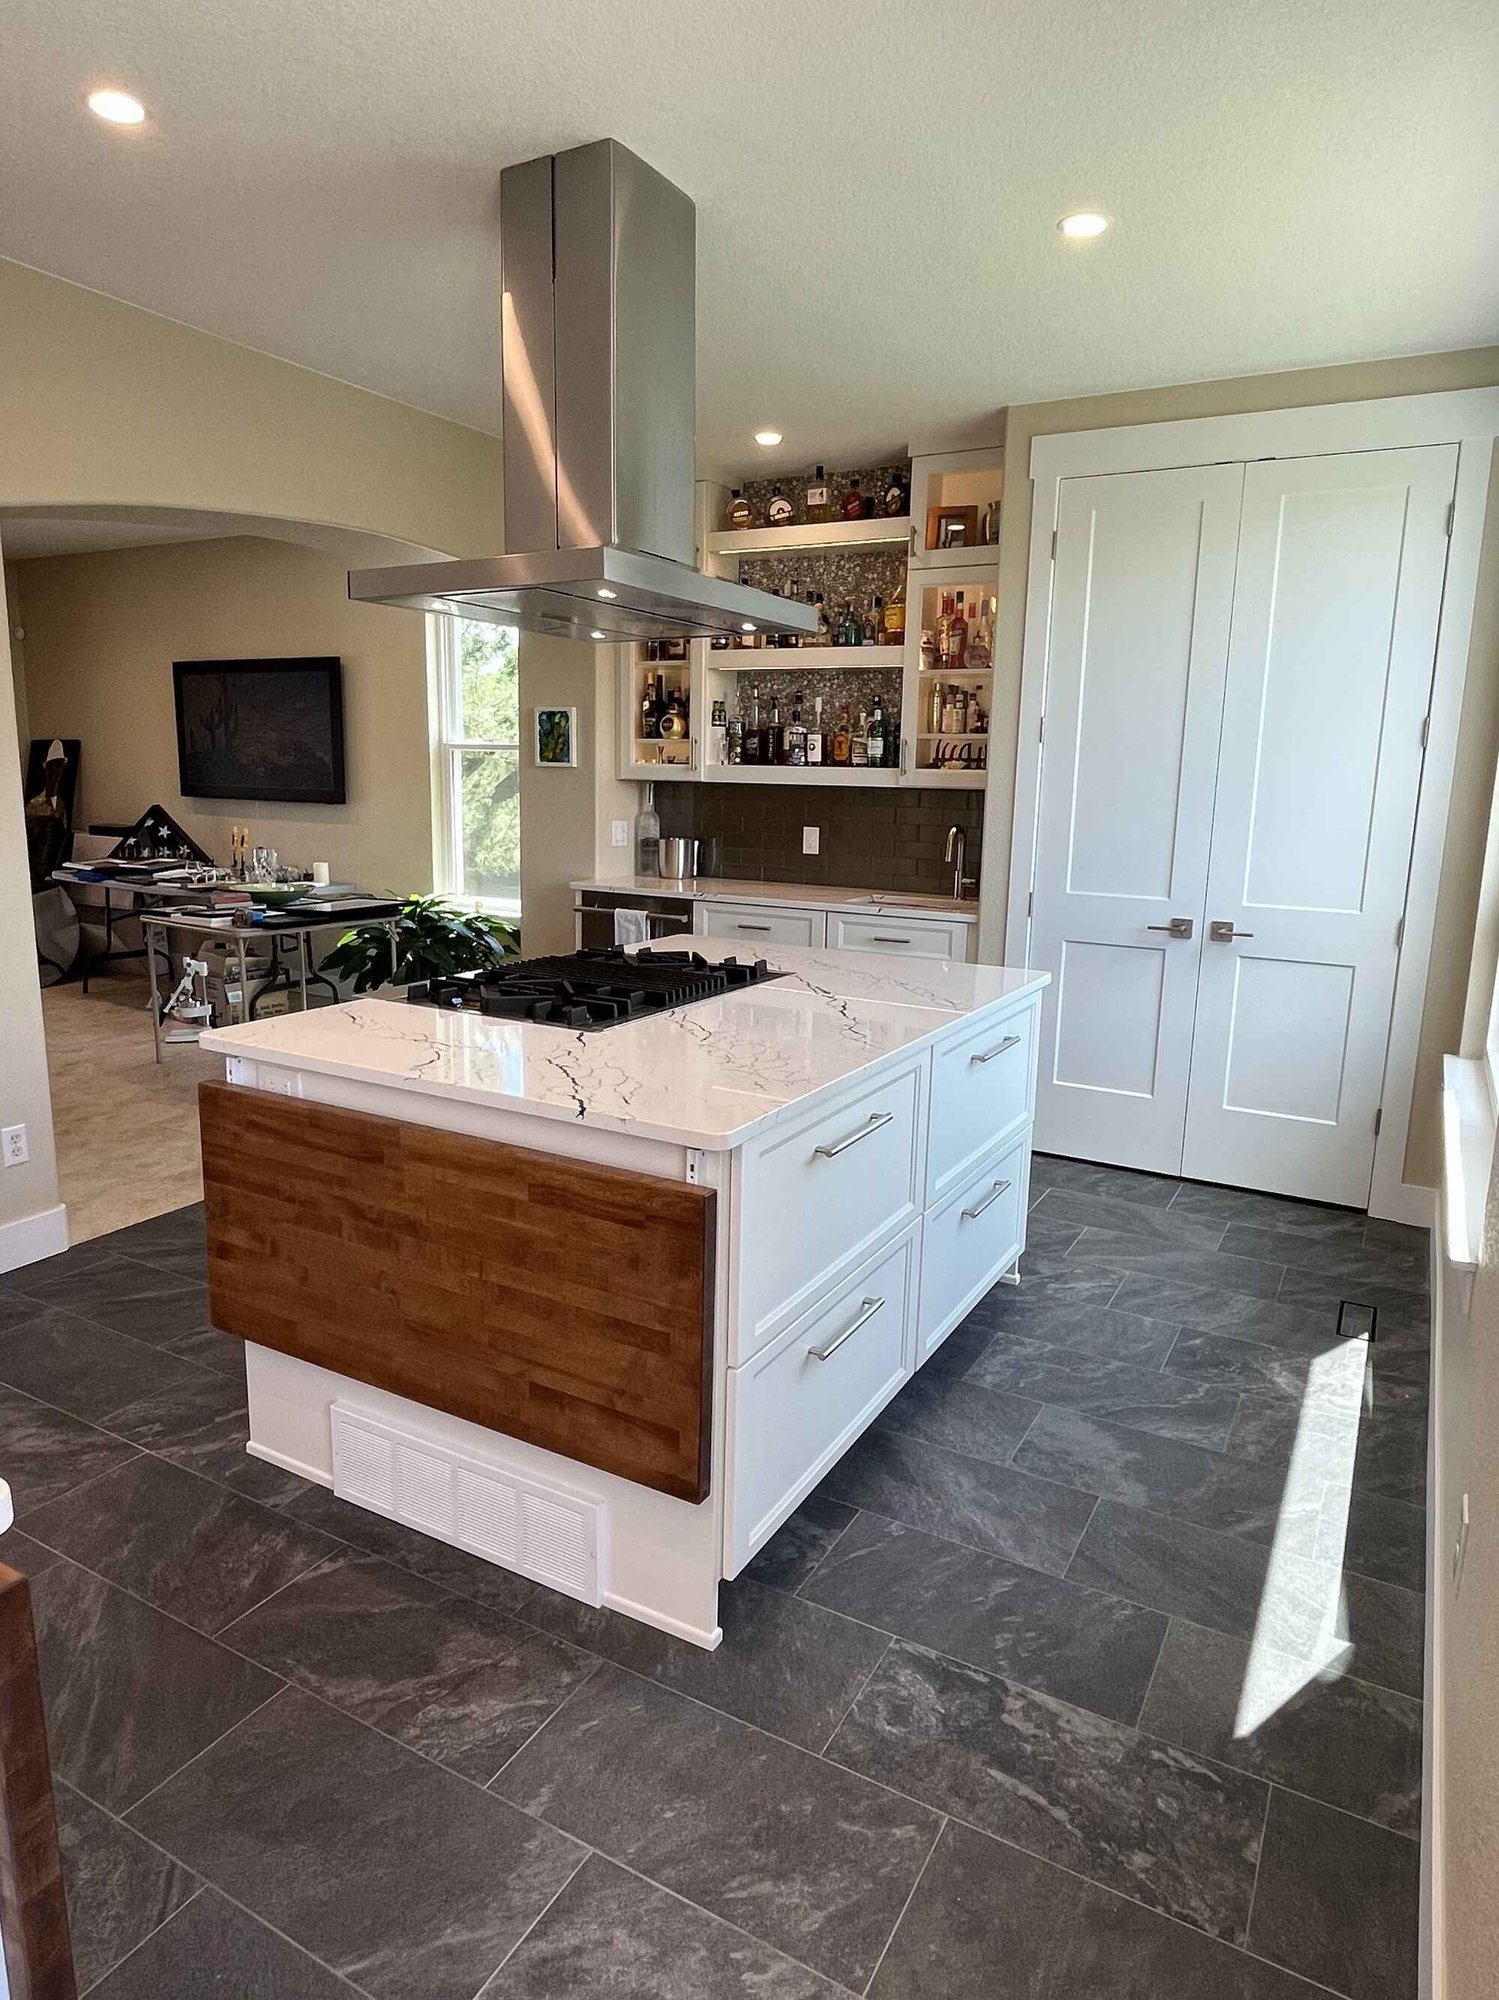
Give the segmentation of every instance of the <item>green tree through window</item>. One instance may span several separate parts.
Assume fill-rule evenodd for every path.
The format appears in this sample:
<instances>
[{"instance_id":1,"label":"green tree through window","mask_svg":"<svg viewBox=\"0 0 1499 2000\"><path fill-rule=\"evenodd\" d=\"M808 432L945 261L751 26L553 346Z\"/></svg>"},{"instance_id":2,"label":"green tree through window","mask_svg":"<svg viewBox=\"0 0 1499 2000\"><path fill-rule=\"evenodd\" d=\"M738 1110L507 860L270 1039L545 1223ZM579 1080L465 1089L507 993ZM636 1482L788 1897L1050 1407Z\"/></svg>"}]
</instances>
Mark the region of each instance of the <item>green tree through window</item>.
<instances>
[{"instance_id":1,"label":"green tree through window","mask_svg":"<svg viewBox=\"0 0 1499 2000\"><path fill-rule=\"evenodd\" d=\"M519 907L519 716L516 632L511 628L440 616L433 620L440 692L442 755L447 826L446 887L456 894L512 911Z\"/></svg>"}]
</instances>

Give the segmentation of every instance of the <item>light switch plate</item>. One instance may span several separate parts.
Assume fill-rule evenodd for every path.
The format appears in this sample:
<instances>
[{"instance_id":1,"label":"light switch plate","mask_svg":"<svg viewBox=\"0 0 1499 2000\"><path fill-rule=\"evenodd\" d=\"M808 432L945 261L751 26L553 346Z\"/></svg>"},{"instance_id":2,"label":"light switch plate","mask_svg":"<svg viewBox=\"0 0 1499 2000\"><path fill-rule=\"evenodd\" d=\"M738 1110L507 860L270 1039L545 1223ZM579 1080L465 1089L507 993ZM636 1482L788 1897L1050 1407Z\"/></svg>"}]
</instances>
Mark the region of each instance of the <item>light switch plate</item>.
<instances>
[{"instance_id":1,"label":"light switch plate","mask_svg":"<svg viewBox=\"0 0 1499 2000\"><path fill-rule=\"evenodd\" d=\"M804 826L802 830L802 851L804 855L817 855L820 850L820 828L816 826Z\"/></svg>"},{"instance_id":2,"label":"light switch plate","mask_svg":"<svg viewBox=\"0 0 1499 2000\"><path fill-rule=\"evenodd\" d=\"M611 843L614 848L623 848L628 846L630 842L630 823L626 820L614 820L612 824L611 837Z\"/></svg>"}]
</instances>

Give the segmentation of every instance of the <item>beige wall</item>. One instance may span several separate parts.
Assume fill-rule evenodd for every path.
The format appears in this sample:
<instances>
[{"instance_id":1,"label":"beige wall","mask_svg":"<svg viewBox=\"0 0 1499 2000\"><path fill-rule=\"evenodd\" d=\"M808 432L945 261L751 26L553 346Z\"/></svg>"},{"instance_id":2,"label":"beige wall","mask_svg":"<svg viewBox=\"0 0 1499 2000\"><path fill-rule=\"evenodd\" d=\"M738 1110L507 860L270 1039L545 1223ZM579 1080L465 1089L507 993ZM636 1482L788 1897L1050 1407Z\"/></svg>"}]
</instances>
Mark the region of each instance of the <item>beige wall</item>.
<instances>
[{"instance_id":1,"label":"beige wall","mask_svg":"<svg viewBox=\"0 0 1499 2000\"><path fill-rule=\"evenodd\" d=\"M0 1230L24 1218L41 1215L57 1205L58 1189L39 987L34 952L29 948L33 927L22 805L21 763L6 734L0 741L0 941L0 1111L0 1127L20 1123L27 1125L30 1163L0 1171ZM12 698L12 667L8 633L16 615L7 602L5 623L0 629L0 713L6 713ZM16 1260L7 1256L5 1239L0 1235L0 1271Z\"/></svg>"},{"instance_id":2,"label":"beige wall","mask_svg":"<svg viewBox=\"0 0 1499 2000\"><path fill-rule=\"evenodd\" d=\"M158 801L220 862L228 859L231 824L249 823L254 841L275 848L284 862L329 861L336 878L395 893L431 888L432 878L431 796L424 619L415 614L348 602L344 562L323 552L257 537L35 559L13 565L25 640L27 702L32 733L82 738L78 821L130 821ZM342 657L348 804L327 806L184 800L178 790L171 664L175 659L272 657L330 653Z\"/></svg>"},{"instance_id":3,"label":"beige wall","mask_svg":"<svg viewBox=\"0 0 1499 2000\"><path fill-rule=\"evenodd\" d=\"M630 865L629 853L609 853L610 822L617 818L633 822L642 797L639 787L615 778L614 704L615 648L522 633L519 650L522 767L520 812L523 949L529 956L573 949L574 927L570 882L608 870L620 874ZM572 706L578 710L578 767L570 770L536 770L533 761L533 711L537 705Z\"/></svg>"},{"instance_id":4,"label":"beige wall","mask_svg":"<svg viewBox=\"0 0 1499 2000\"><path fill-rule=\"evenodd\" d=\"M492 553L501 546L501 450L499 440L0 259L0 384L4 385L4 448L0 455L0 504L165 507L237 512L369 530L454 554Z\"/></svg>"},{"instance_id":5,"label":"beige wall","mask_svg":"<svg viewBox=\"0 0 1499 2000\"><path fill-rule=\"evenodd\" d=\"M16 733L22 756L22 768L24 773L25 756L31 733L27 708L24 666L24 650L17 608L17 579L16 566L8 562L3 565L3 588L10 608L7 623L10 636L14 709Z\"/></svg>"},{"instance_id":6,"label":"beige wall","mask_svg":"<svg viewBox=\"0 0 1499 2000\"><path fill-rule=\"evenodd\" d=\"M1185 385L1009 408L1006 433L1006 493L1001 535L990 784L986 808L980 956L991 961L1003 958L1008 856L1011 831L1032 498L1028 467L1032 440L1042 435L1499 384L1498 347ZM1476 622L1435 926L1431 972L1419 1048L1416 1093L1406 1165L1406 1179L1433 1186L1439 1173L1438 1100L1441 1055L1458 1047L1499 721L1499 615L1493 607L1499 567L1499 508L1490 507L1480 588L1485 608Z\"/></svg>"}]
</instances>

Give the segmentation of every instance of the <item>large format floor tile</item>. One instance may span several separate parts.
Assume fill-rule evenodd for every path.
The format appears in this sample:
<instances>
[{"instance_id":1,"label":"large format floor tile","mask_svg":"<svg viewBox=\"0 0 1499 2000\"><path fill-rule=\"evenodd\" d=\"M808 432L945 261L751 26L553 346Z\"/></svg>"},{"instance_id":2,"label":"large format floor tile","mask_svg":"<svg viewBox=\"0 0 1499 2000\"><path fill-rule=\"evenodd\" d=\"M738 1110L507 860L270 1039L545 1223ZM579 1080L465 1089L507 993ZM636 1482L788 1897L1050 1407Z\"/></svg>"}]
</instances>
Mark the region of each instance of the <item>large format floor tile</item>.
<instances>
[{"instance_id":1,"label":"large format floor tile","mask_svg":"<svg viewBox=\"0 0 1499 2000\"><path fill-rule=\"evenodd\" d=\"M870 2000L1278 2000L1315 2000L1315 1991L1275 1967L999 1841L949 1821L870 1989Z\"/></svg>"},{"instance_id":2,"label":"large format floor tile","mask_svg":"<svg viewBox=\"0 0 1499 2000\"><path fill-rule=\"evenodd\" d=\"M146 1395L108 1413L102 1420L108 1429L190 1471L269 1505L282 1505L306 1490L306 1481L246 1452L249 1433L248 1408L244 1385L217 1371L196 1366L186 1369L183 1379L155 1394Z\"/></svg>"},{"instance_id":3,"label":"large format floor tile","mask_svg":"<svg viewBox=\"0 0 1499 2000\"><path fill-rule=\"evenodd\" d=\"M1038 1153L1032 1159L1032 1186L1092 1193L1127 1201L1133 1206L1165 1207L1176 1197L1183 1184L1172 1178L1053 1155Z\"/></svg>"},{"instance_id":4,"label":"large format floor tile","mask_svg":"<svg viewBox=\"0 0 1499 2000\"><path fill-rule=\"evenodd\" d=\"M331 1554L336 1546L329 1538L153 1456L143 1454L75 1494L68 1495L28 1517L27 1529L34 1537L199 1630L211 1634Z\"/></svg>"},{"instance_id":5,"label":"large format floor tile","mask_svg":"<svg viewBox=\"0 0 1499 2000\"><path fill-rule=\"evenodd\" d=\"M37 1276L39 1265L10 1275L10 1287L45 1305L66 1310L158 1346L210 1324L206 1284L102 1251L78 1266L70 1263L71 1251L58 1268Z\"/></svg>"},{"instance_id":6,"label":"large format floor tile","mask_svg":"<svg viewBox=\"0 0 1499 2000\"><path fill-rule=\"evenodd\" d=\"M922 1371L913 1377L877 1417L879 1428L1000 1464L1007 1463L1042 1407L1040 1403L997 1389L986 1388L970 1380Z\"/></svg>"},{"instance_id":7,"label":"large format floor tile","mask_svg":"<svg viewBox=\"0 0 1499 2000\"><path fill-rule=\"evenodd\" d=\"M1242 1942L1248 1925L1266 1798L1263 1782L1002 1679L896 1642L829 1746L831 1758L1060 1865L1233 1942Z\"/></svg>"},{"instance_id":8,"label":"large format floor tile","mask_svg":"<svg viewBox=\"0 0 1499 2000\"><path fill-rule=\"evenodd\" d=\"M493 1790L788 1954L857 1989L869 1978L932 1845L940 1819L927 1809L747 1726L616 1668L599 1672L494 1781Z\"/></svg>"},{"instance_id":9,"label":"large format floor tile","mask_svg":"<svg viewBox=\"0 0 1499 2000\"><path fill-rule=\"evenodd\" d=\"M1000 1337L970 1370L969 1380L1138 1429L1219 1448L1226 1442L1238 1410L1236 1391L1211 1383L1183 1379L1148 1365L1071 1354L1055 1349L1019 1354L1007 1351Z\"/></svg>"},{"instance_id":10,"label":"large format floor tile","mask_svg":"<svg viewBox=\"0 0 1499 2000\"><path fill-rule=\"evenodd\" d=\"M135 1458L135 1448L121 1439L85 1424L16 1391L0 1387L0 1465L10 1486L17 1519L24 1523L30 1515L75 1488Z\"/></svg>"},{"instance_id":11,"label":"large format floor tile","mask_svg":"<svg viewBox=\"0 0 1499 2000\"><path fill-rule=\"evenodd\" d=\"M79 1989L85 1991L171 1917L199 1888L195 1878L164 1853L60 1780L55 1787L57 1818L73 1957Z\"/></svg>"},{"instance_id":12,"label":"large format floor tile","mask_svg":"<svg viewBox=\"0 0 1499 2000\"><path fill-rule=\"evenodd\" d=\"M31 1587L54 1771L89 1796L116 1811L125 1810L278 1691L281 1682L250 1662L65 1560L46 1571Z\"/></svg>"},{"instance_id":13,"label":"large format floor tile","mask_svg":"<svg viewBox=\"0 0 1499 2000\"><path fill-rule=\"evenodd\" d=\"M1104 1192L1053 1189L1047 1198L1045 1215L1075 1223L1079 1227L1126 1233L1139 1245L1177 1249L1217 1251L1226 1229L1224 1223L1185 1212L1174 1203L1167 1206L1143 1206L1126 1198Z\"/></svg>"},{"instance_id":14,"label":"large format floor tile","mask_svg":"<svg viewBox=\"0 0 1499 2000\"><path fill-rule=\"evenodd\" d=\"M358 2000L358 1990L212 1889L204 1889L91 1992L91 2000Z\"/></svg>"},{"instance_id":15,"label":"large format floor tile","mask_svg":"<svg viewBox=\"0 0 1499 2000\"><path fill-rule=\"evenodd\" d=\"M203 1283L207 1277L206 1221L203 1204L198 1202L113 1232L107 1239L107 1247L113 1252Z\"/></svg>"},{"instance_id":16,"label":"large format floor tile","mask_svg":"<svg viewBox=\"0 0 1499 2000\"><path fill-rule=\"evenodd\" d=\"M379 2000L470 2000L583 1860L575 1841L522 1815L498 1798L298 1692L285 1691L137 1807L130 1820L140 1831L313 1956Z\"/></svg>"},{"instance_id":17,"label":"large format floor tile","mask_svg":"<svg viewBox=\"0 0 1499 2000\"><path fill-rule=\"evenodd\" d=\"M1093 1510L1094 1497L968 1456L875 1430L865 1434L826 1477L821 1490L835 1499L1059 1575L1065 1570Z\"/></svg>"},{"instance_id":18,"label":"large format floor tile","mask_svg":"<svg viewBox=\"0 0 1499 2000\"><path fill-rule=\"evenodd\" d=\"M486 1782L596 1667L596 1660L485 1607L461 1599L371 1556L346 1550L299 1578L223 1630L223 1641L349 1713L480 1783Z\"/></svg>"},{"instance_id":19,"label":"large format floor tile","mask_svg":"<svg viewBox=\"0 0 1499 2000\"><path fill-rule=\"evenodd\" d=\"M786 1590L795 1591L815 1570L847 1528L858 1518L858 1511L815 1491L799 1506L741 1574L742 1578Z\"/></svg>"},{"instance_id":20,"label":"large format floor tile","mask_svg":"<svg viewBox=\"0 0 1499 2000\"><path fill-rule=\"evenodd\" d=\"M128 1336L64 1312L38 1308L33 1318L0 1335L0 1382L86 1421L97 1423L122 1402L179 1386L200 1373L188 1362Z\"/></svg>"},{"instance_id":21,"label":"large format floor tile","mask_svg":"<svg viewBox=\"0 0 1499 2000\"><path fill-rule=\"evenodd\" d=\"M1293 1351L1320 1352L1336 1334L1334 1313L1285 1304L1276 1299L1132 1273L1124 1279L1113 1300L1114 1309L1184 1326L1196 1331L1219 1332Z\"/></svg>"},{"instance_id":22,"label":"large format floor tile","mask_svg":"<svg viewBox=\"0 0 1499 2000\"><path fill-rule=\"evenodd\" d=\"M733 1927L595 1855L586 1862L484 1990L480 2000L564 2000L564 1996L627 1995L633 2000L833 2000L843 1989Z\"/></svg>"},{"instance_id":23,"label":"large format floor tile","mask_svg":"<svg viewBox=\"0 0 1499 2000\"><path fill-rule=\"evenodd\" d=\"M1278 1294L1283 1267L1210 1249L1143 1240L1131 1230L1089 1227L1085 1229L1069 1254L1079 1261L1099 1261L1124 1271L1231 1289L1271 1298Z\"/></svg>"},{"instance_id":24,"label":"large format floor tile","mask_svg":"<svg viewBox=\"0 0 1499 2000\"><path fill-rule=\"evenodd\" d=\"M1136 1720L1168 1625L1163 1615L869 1514L862 1514L800 1588L802 1596L898 1636L1123 1722Z\"/></svg>"},{"instance_id":25,"label":"large format floor tile","mask_svg":"<svg viewBox=\"0 0 1499 2000\"><path fill-rule=\"evenodd\" d=\"M1250 1948L1357 2000L1411 2000L1417 1990L1417 1944L1420 1852L1417 1842L1278 1789L1272 1796L1250 1937Z\"/></svg>"},{"instance_id":26,"label":"large format floor tile","mask_svg":"<svg viewBox=\"0 0 1499 2000\"><path fill-rule=\"evenodd\" d=\"M1419 1832L1421 1800L1422 1712L1419 1701L1331 1670L1311 1671L1305 1661L1173 1619L1140 1722L1142 1730L1411 1836Z\"/></svg>"}]
</instances>

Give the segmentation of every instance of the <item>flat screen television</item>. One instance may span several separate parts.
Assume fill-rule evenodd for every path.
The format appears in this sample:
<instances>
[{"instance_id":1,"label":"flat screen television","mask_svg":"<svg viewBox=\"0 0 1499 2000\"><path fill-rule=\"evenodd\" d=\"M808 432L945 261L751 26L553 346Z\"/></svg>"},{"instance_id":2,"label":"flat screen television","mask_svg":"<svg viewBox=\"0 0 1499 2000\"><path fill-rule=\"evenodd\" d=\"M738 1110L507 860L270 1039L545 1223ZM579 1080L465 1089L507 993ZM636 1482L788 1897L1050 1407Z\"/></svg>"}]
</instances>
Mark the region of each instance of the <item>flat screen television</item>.
<instances>
[{"instance_id":1,"label":"flat screen television","mask_svg":"<svg viewBox=\"0 0 1499 2000\"><path fill-rule=\"evenodd\" d=\"M346 802L340 658L323 656L286 659L178 661L173 666L180 790L187 797L336 805Z\"/></svg>"}]
</instances>

